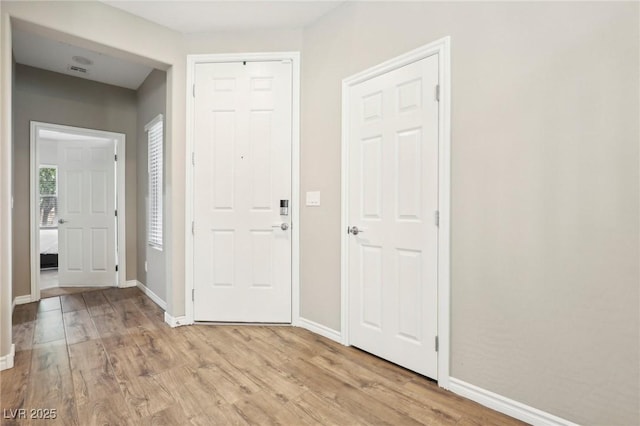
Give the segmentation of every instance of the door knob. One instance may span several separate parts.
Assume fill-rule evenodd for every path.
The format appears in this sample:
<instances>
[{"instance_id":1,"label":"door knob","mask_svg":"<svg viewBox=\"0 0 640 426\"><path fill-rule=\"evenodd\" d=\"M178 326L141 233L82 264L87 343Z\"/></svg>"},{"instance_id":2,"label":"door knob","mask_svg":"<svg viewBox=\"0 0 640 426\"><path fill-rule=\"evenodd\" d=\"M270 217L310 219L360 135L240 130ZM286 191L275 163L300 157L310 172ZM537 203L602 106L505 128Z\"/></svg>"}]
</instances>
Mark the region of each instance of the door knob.
<instances>
[{"instance_id":1,"label":"door knob","mask_svg":"<svg viewBox=\"0 0 640 426\"><path fill-rule=\"evenodd\" d=\"M273 228L279 228L284 231L288 230L289 228L289 224L287 223L280 223L282 224L272 225Z\"/></svg>"},{"instance_id":2,"label":"door knob","mask_svg":"<svg viewBox=\"0 0 640 426\"><path fill-rule=\"evenodd\" d=\"M59 220L58 218L58 222L59 224L63 224L67 222L65 219L60 218Z\"/></svg>"},{"instance_id":3,"label":"door knob","mask_svg":"<svg viewBox=\"0 0 640 426\"><path fill-rule=\"evenodd\" d=\"M353 226L349 228L348 229L348 233L350 233L354 235L359 235L357 234L361 233L365 231L363 229L359 229L357 226Z\"/></svg>"}]
</instances>

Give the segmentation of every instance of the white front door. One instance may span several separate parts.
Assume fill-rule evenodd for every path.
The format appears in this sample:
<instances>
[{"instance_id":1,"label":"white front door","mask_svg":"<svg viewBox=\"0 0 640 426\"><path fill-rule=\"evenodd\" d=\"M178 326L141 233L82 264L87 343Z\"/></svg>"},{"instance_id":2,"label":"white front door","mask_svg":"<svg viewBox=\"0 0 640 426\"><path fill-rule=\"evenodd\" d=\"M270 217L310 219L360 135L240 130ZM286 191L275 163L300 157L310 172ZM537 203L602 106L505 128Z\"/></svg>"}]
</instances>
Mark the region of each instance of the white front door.
<instances>
[{"instance_id":1,"label":"white front door","mask_svg":"<svg viewBox=\"0 0 640 426\"><path fill-rule=\"evenodd\" d=\"M197 64L195 69L194 180L194 321L291 323L291 215L280 215L281 199L291 204L292 89L292 65L290 61Z\"/></svg>"},{"instance_id":2,"label":"white front door","mask_svg":"<svg viewBox=\"0 0 640 426\"><path fill-rule=\"evenodd\" d=\"M72 140L74 141L58 141L58 177L59 181L58 196L58 243L59 247L58 272L60 286L113 286L116 281L116 259L115 170L114 155L115 149L113 140L95 141Z\"/></svg>"},{"instance_id":3,"label":"white front door","mask_svg":"<svg viewBox=\"0 0 640 426\"><path fill-rule=\"evenodd\" d=\"M350 89L348 221L350 232L348 240L349 336L351 344L400 365L430 377L437 378L437 355L435 344L437 329L437 266L438 230L435 216L438 209L438 103L435 96L438 83L438 55L434 55L357 84Z\"/></svg>"}]
</instances>

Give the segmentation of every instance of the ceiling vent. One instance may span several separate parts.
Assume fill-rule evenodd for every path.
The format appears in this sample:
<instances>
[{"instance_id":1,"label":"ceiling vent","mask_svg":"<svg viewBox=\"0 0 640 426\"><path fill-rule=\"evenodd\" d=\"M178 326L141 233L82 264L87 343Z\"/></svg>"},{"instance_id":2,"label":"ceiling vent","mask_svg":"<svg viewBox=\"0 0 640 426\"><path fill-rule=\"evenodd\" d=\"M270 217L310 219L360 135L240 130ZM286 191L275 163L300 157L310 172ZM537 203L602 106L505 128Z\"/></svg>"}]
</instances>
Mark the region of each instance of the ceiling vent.
<instances>
[{"instance_id":1,"label":"ceiling vent","mask_svg":"<svg viewBox=\"0 0 640 426\"><path fill-rule=\"evenodd\" d=\"M88 70L85 68L73 65L69 65L67 69L70 71L75 73L88 74Z\"/></svg>"},{"instance_id":2,"label":"ceiling vent","mask_svg":"<svg viewBox=\"0 0 640 426\"><path fill-rule=\"evenodd\" d=\"M93 63L93 61L83 56L74 56L73 55L72 60L82 65L86 65L85 66L94 64Z\"/></svg>"}]
</instances>

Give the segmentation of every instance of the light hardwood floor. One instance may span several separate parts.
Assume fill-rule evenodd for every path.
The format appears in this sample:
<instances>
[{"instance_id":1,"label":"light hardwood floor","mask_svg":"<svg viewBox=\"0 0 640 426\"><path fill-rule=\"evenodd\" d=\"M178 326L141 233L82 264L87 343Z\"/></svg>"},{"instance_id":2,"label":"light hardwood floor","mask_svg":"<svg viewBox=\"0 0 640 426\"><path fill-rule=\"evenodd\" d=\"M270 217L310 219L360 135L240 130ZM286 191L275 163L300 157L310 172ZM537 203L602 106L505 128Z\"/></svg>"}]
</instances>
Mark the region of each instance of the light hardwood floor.
<instances>
[{"instance_id":1,"label":"light hardwood floor","mask_svg":"<svg viewBox=\"0 0 640 426\"><path fill-rule=\"evenodd\" d=\"M112 289L48 298L36 303L16 306L13 316L13 332L16 349L15 368L0 373L2 417L10 417L11 410L24 408L28 417L31 409L57 409L57 419L39 421L2 419L2 424L124 425L153 424L179 425L276 424L288 425L315 424L353 425L357 424L514 425L520 422L441 389L432 381L354 348L348 348L300 328L257 326L193 326L171 329L163 321L163 311L136 288Z\"/></svg>"},{"instance_id":2,"label":"light hardwood floor","mask_svg":"<svg viewBox=\"0 0 640 426\"><path fill-rule=\"evenodd\" d=\"M41 290L41 299L51 298L51 297L68 295L106 289L108 287L55 287Z\"/></svg>"},{"instance_id":3,"label":"light hardwood floor","mask_svg":"<svg viewBox=\"0 0 640 426\"><path fill-rule=\"evenodd\" d=\"M58 269L47 269L40 271L40 289L41 287L40 298L43 299L53 297L86 292L90 291L106 289L108 287L58 287Z\"/></svg>"}]
</instances>

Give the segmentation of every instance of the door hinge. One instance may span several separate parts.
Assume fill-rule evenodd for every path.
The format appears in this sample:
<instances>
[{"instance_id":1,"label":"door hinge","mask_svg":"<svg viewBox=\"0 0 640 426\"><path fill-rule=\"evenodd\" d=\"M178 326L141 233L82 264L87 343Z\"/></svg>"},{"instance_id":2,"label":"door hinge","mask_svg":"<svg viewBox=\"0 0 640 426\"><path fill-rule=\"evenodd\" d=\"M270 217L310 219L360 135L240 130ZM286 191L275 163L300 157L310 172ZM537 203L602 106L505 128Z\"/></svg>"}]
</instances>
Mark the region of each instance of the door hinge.
<instances>
[{"instance_id":1,"label":"door hinge","mask_svg":"<svg viewBox=\"0 0 640 426\"><path fill-rule=\"evenodd\" d=\"M192 232L192 235L195 235L195 231L194 227L195 229L194 221L192 221L192 228L191 226L192 230L191 228Z\"/></svg>"},{"instance_id":2,"label":"door hinge","mask_svg":"<svg viewBox=\"0 0 640 426\"><path fill-rule=\"evenodd\" d=\"M192 96L195 97L195 84L193 84L192 87Z\"/></svg>"},{"instance_id":3,"label":"door hinge","mask_svg":"<svg viewBox=\"0 0 640 426\"><path fill-rule=\"evenodd\" d=\"M192 165L195 165L195 152L192 152L192 157L191 155L192 161Z\"/></svg>"},{"instance_id":4,"label":"door hinge","mask_svg":"<svg viewBox=\"0 0 640 426\"><path fill-rule=\"evenodd\" d=\"M117 163L118 157L116 153L114 156L114 161L116 161Z\"/></svg>"},{"instance_id":5,"label":"door hinge","mask_svg":"<svg viewBox=\"0 0 640 426\"><path fill-rule=\"evenodd\" d=\"M440 100L440 86L438 83L435 88L435 98L438 103Z\"/></svg>"},{"instance_id":6,"label":"door hinge","mask_svg":"<svg viewBox=\"0 0 640 426\"><path fill-rule=\"evenodd\" d=\"M195 301L195 289L192 289L192 301Z\"/></svg>"},{"instance_id":7,"label":"door hinge","mask_svg":"<svg viewBox=\"0 0 640 426\"><path fill-rule=\"evenodd\" d=\"M118 214L117 210L115 210L115 211L115 215L117 218Z\"/></svg>"},{"instance_id":8,"label":"door hinge","mask_svg":"<svg viewBox=\"0 0 640 426\"><path fill-rule=\"evenodd\" d=\"M434 213L435 225L439 227L439 210L436 210Z\"/></svg>"},{"instance_id":9,"label":"door hinge","mask_svg":"<svg viewBox=\"0 0 640 426\"><path fill-rule=\"evenodd\" d=\"M439 350L439 340L437 334L435 337L435 351L438 352Z\"/></svg>"},{"instance_id":10,"label":"door hinge","mask_svg":"<svg viewBox=\"0 0 640 426\"><path fill-rule=\"evenodd\" d=\"M118 269L118 265L115 265L115 270L117 273Z\"/></svg>"}]
</instances>

